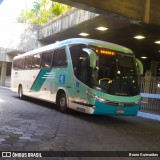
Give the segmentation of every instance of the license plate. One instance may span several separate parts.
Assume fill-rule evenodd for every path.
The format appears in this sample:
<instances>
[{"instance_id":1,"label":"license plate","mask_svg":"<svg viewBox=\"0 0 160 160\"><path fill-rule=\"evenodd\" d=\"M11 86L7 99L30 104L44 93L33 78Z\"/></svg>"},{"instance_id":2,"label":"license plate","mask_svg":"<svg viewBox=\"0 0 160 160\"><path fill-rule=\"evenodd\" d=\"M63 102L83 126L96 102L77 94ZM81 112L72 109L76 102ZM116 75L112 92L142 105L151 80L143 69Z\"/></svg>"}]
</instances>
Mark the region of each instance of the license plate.
<instances>
[{"instance_id":1,"label":"license plate","mask_svg":"<svg viewBox=\"0 0 160 160\"><path fill-rule=\"evenodd\" d=\"M116 113L121 114L125 113L124 112L124 110L116 110Z\"/></svg>"}]
</instances>

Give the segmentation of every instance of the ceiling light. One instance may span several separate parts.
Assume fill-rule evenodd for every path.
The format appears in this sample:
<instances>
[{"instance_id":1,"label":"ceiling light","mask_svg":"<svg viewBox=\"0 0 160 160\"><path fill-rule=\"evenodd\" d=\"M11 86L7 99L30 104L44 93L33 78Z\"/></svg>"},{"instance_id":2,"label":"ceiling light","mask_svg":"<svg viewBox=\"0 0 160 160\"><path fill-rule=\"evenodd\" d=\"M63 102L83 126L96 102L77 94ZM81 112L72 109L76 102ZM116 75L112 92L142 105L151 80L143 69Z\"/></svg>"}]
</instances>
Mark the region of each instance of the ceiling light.
<instances>
[{"instance_id":1,"label":"ceiling light","mask_svg":"<svg viewBox=\"0 0 160 160\"><path fill-rule=\"evenodd\" d=\"M147 59L149 57L142 56L141 58L143 59Z\"/></svg>"},{"instance_id":2,"label":"ceiling light","mask_svg":"<svg viewBox=\"0 0 160 160\"><path fill-rule=\"evenodd\" d=\"M96 30L104 31L108 30L108 28L102 26L95 29L98 29Z\"/></svg>"},{"instance_id":3,"label":"ceiling light","mask_svg":"<svg viewBox=\"0 0 160 160\"><path fill-rule=\"evenodd\" d=\"M83 36L89 36L89 34L87 33L81 33L78 35Z\"/></svg>"},{"instance_id":4,"label":"ceiling light","mask_svg":"<svg viewBox=\"0 0 160 160\"><path fill-rule=\"evenodd\" d=\"M145 37L141 35L138 35L133 38L137 39L141 40L139 39L144 39Z\"/></svg>"},{"instance_id":5,"label":"ceiling light","mask_svg":"<svg viewBox=\"0 0 160 160\"><path fill-rule=\"evenodd\" d=\"M156 41L153 43L160 44L160 40Z\"/></svg>"}]
</instances>

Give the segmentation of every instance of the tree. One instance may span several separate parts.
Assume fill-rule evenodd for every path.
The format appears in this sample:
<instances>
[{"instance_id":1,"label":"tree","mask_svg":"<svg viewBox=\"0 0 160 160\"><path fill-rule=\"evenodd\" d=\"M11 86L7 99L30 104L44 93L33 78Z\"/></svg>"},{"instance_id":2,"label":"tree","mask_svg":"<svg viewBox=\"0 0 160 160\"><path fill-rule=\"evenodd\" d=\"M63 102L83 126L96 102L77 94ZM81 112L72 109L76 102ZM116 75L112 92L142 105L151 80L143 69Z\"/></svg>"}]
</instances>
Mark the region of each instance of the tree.
<instances>
[{"instance_id":1,"label":"tree","mask_svg":"<svg viewBox=\"0 0 160 160\"><path fill-rule=\"evenodd\" d=\"M49 0L38 0L34 2L33 1L33 5L32 9L28 10L27 9L22 11L20 15L17 20L20 23L30 23L34 24L43 25L44 23L49 21L55 17L58 16L63 13L70 9L71 7L60 3Z\"/></svg>"}]
</instances>

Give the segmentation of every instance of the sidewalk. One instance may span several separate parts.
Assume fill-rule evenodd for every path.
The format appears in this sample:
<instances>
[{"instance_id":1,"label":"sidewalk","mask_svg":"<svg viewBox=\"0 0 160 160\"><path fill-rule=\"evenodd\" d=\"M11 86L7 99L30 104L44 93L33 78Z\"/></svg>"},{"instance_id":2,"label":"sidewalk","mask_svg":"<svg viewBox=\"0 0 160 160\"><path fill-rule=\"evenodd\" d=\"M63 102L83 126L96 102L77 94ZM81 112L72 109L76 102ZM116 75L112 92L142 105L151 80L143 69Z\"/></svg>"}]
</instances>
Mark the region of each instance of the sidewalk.
<instances>
[{"instance_id":1,"label":"sidewalk","mask_svg":"<svg viewBox=\"0 0 160 160\"><path fill-rule=\"evenodd\" d=\"M152 119L160 121L160 115L159 115L155 113L150 113L146 111L147 112L143 111L145 112L142 111L139 111L139 112L137 116L145 118ZM156 94L146 93L141 93L141 97L144 98L145 98L160 99L160 94ZM160 103L159 106L157 107L160 107Z\"/></svg>"},{"instance_id":2,"label":"sidewalk","mask_svg":"<svg viewBox=\"0 0 160 160\"><path fill-rule=\"evenodd\" d=\"M146 119L151 119L155 120L160 121L160 115L150 113L142 112L144 111L139 111L137 115L139 117L148 118ZM11 88L7 87L0 86L0 88L8 89L11 90L9 89Z\"/></svg>"}]
</instances>

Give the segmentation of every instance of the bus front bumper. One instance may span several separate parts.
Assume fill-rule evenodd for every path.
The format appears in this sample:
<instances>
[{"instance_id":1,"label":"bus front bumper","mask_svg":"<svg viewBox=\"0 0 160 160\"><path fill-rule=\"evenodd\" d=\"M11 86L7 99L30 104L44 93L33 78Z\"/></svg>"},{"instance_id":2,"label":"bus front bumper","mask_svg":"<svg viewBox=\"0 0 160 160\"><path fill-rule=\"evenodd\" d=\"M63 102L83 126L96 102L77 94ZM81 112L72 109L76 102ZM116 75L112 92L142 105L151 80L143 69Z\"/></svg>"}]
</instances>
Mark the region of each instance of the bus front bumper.
<instances>
[{"instance_id":1,"label":"bus front bumper","mask_svg":"<svg viewBox=\"0 0 160 160\"><path fill-rule=\"evenodd\" d=\"M97 100L96 101L93 114L106 115L115 115L130 116L136 116L138 112L141 105L139 104L132 106L115 106L103 103Z\"/></svg>"}]
</instances>

